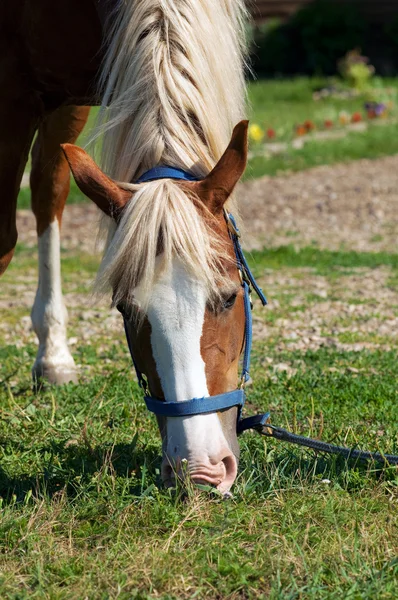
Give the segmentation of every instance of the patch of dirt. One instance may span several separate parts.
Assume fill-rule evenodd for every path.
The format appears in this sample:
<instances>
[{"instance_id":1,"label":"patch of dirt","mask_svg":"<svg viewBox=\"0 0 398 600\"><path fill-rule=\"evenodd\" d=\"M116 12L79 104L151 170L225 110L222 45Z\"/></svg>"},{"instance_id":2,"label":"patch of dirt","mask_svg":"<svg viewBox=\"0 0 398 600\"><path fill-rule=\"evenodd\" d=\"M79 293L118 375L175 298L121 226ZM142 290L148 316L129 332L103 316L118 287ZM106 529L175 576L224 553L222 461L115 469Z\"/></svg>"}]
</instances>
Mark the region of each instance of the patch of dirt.
<instances>
[{"instance_id":1,"label":"patch of dirt","mask_svg":"<svg viewBox=\"0 0 398 600\"><path fill-rule=\"evenodd\" d=\"M245 242L248 249L291 244L302 246L315 242L322 248L337 249L342 247L359 251L396 251L398 232L398 155L374 160L362 160L329 166L322 166L292 174L275 177L264 177L241 185L238 194L240 210L245 227Z\"/></svg>"},{"instance_id":2,"label":"patch of dirt","mask_svg":"<svg viewBox=\"0 0 398 600\"><path fill-rule=\"evenodd\" d=\"M253 337L258 340L277 340L278 350L317 350L322 347L332 347L336 349L359 351L363 349L381 348L388 350L396 346L398 338L398 290L390 287L388 283L391 272L387 266L374 269L358 269L355 274L342 276L337 279L331 279L310 273L304 269L295 269L295 273L301 273L300 279L292 277L291 273L272 273L266 277L266 284L272 291L269 308L278 318L271 324L264 323L264 312L256 310L254 318ZM287 302L277 300L287 294L294 299ZM308 299L308 294L312 295L312 299ZM272 300L273 294L277 299Z\"/></svg>"}]
</instances>

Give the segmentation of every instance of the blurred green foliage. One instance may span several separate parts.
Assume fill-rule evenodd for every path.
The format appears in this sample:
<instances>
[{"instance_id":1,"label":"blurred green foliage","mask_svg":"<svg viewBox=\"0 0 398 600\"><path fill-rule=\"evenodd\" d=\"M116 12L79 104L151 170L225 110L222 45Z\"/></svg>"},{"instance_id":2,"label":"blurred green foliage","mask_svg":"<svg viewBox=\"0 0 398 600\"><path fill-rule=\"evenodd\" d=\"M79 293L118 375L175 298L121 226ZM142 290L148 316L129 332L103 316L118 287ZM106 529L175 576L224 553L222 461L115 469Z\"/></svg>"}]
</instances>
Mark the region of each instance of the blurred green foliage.
<instances>
[{"instance_id":1,"label":"blurred green foliage","mask_svg":"<svg viewBox=\"0 0 398 600\"><path fill-rule=\"evenodd\" d=\"M319 75L337 74L338 69L338 61L348 52L358 47L384 75L398 72L398 17L385 25L371 22L362 12L360 4L337 3L332 0L315 0L291 16L286 22L272 20L263 25L254 28L252 32L252 68L257 77L300 74Z\"/></svg>"},{"instance_id":2,"label":"blurred green foliage","mask_svg":"<svg viewBox=\"0 0 398 600\"><path fill-rule=\"evenodd\" d=\"M363 92L367 90L370 85L371 80L375 72L373 65L369 64L369 59L361 54L358 48L348 52L338 63L339 72L346 81L359 92Z\"/></svg>"}]
</instances>

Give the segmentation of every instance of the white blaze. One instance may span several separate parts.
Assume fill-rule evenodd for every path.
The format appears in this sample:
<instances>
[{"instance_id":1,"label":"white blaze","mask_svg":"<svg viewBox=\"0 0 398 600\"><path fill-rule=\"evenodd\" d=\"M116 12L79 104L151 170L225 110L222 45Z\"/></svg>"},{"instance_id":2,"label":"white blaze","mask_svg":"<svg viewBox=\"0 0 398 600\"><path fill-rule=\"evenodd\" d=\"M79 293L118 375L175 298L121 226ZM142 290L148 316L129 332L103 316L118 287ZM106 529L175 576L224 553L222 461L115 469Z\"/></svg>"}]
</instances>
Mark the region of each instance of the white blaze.
<instances>
[{"instance_id":1,"label":"white blaze","mask_svg":"<svg viewBox=\"0 0 398 600\"><path fill-rule=\"evenodd\" d=\"M35 375L42 374L51 380L59 383L69 380L74 379L75 365L67 345L66 333L67 311L63 301L61 285L60 256L60 234L58 221L56 218L38 239L39 265L39 283L31 315L33 327L39 339L39 349L33 369Z\"/></svg>"},{"instance_id":2,"label":"white blaze","mask_svg":"<svg viewBox=\"0 0 398 600\"><path fill-rule=\"evenodd\" d=\"M189 274L179 259L174 259L171 270L163 275L155 285L151 293L147 314L152 330L151 337L152 351L166 401L180 401L209 396L206 380L205 365L200 352L200 346L206 306L206 291L204 285ZM211 458L217 456L222 448L227 445L217 414L206 414L185 417L167 418L167 454L171 459L188 458L191 467L209 462ZM139 302L139 288L135 294Z\"/></svg>"}]
</instances>

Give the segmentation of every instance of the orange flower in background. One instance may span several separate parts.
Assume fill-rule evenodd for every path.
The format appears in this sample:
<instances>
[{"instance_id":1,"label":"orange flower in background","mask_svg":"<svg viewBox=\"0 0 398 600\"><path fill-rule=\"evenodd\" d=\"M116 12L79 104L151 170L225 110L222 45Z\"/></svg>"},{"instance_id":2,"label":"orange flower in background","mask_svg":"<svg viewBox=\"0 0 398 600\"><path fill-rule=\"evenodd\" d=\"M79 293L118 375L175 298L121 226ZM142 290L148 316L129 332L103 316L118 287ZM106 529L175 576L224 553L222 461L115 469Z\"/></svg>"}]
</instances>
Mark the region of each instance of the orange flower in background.
<instances>
[{"instance_id":1,"label":"orange flower in background","mask_svg":"<svg viewBox=\"0 0 398 600\"><path fill-rule=\"evenodd\" d=\"M276 133L274 129L272 128L268 128L266 132L266 135L268 139L274 139L276 137Z\"/></svg>"},{"instance_id":2,"label":"orange flower in background","mask_svg":"<svg viewBox=\"0 0 398 600\"><path fill-rule=\"evenodd\" d=\"M351 118L352 123L357 123L362 121L362 117L361 113L357 112L354 112Z\"/></svg>"},{"instance_id":3,"label":"orange flower in background","mask_svg":"<svg viewBox=\"0 0 398 600\"><path fill-rule=\"evenodd\" d=\"M295 127L295 132L297 136L301 136L306 135L307 131L307 130L304 125L299 125Z\"/></svg>"},{"instance_id":4,"label":"orange flower in background","mask_svg":"<svg viewBox=\"0 0 398 600\"><path fill-rule=\"evenodd\" d=\"M328 119L324 121L324 127L328 129L332 128L333 126L333 121L329 119Z\"/></svg>"},{"instance_id":5,"label":"orange flower in background","mask_svg":"<svg viewBox=\"0 0 398 600\"><path fill-rule=\"evenodd\" d=\"M309 120L307 120L304 122L304 126L307 132L310 132L314 130L315 129L315 125L313 121Z\"/></svg>"}]
</instances>

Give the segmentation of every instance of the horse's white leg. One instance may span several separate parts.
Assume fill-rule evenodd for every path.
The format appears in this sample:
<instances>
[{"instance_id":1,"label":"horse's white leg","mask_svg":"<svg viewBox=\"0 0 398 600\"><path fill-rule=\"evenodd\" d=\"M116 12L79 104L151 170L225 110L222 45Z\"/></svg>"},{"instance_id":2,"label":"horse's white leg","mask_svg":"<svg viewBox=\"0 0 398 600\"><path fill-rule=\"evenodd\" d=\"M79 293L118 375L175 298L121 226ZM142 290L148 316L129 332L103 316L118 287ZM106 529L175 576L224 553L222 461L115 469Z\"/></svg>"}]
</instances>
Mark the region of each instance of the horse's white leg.
<instances>
[{"instance_id":1,"label":"horse's white leg","mask_svg":"<svg viewBox=\"0 0 398 600\"><path fill-rule=\"evenodd\" d=\"M68 317L67 310L63 300L61 284L60 253L60 229L58 219L54 219L38 239L39 261L39 281L35 299L31 314L33 327L39 339L39 348L33 368L32 373L34 380L44 378L50 382L59 384L77 380L75 363L70 353L67 342L67 332L66 328Z\"/></svg>"},{"instance_id":2,"label":"horse's white leg","mask_svg":"<svg viewBox=\"0 0 398 600\"><path fill-rule=\"evenodd\" d=\"M40 125L38 135L32 153L32 170L31 175L32 207L37 222L39 257L39 283L31 315L33 327L39 339L39 350L32 371L34 380L45 379L52 383L60 384L78 380L75 364L67 343L67 311L62 297L60 258L60 230L62 215L69 190L69 169L60 147L60 143L75 142L87 119L89 107L62 107L51 114Z\"/></svg>"}]
</instances>

